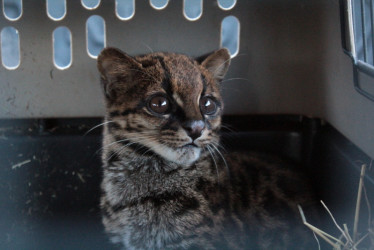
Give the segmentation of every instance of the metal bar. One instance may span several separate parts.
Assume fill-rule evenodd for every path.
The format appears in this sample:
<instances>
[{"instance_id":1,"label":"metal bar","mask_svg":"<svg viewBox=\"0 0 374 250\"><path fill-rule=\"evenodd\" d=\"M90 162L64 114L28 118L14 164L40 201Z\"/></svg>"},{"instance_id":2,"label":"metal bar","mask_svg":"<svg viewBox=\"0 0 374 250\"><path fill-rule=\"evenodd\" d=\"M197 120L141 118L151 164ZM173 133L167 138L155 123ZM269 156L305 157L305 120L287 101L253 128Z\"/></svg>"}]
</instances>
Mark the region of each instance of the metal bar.
<instances>
[{"instance_id":1,"label":"metal bar","mask_svg":"<svg viewBox=\"0 0 374 250\"><path fill-rule=\"evenodd\" d=\"M353 57L354 58L356 58L356 45L354 27L354 22L352 4L352 0L348 0L348 20L349 30L350 46L350 50Z\"/></svg>"},{"instance_id":2,"label":"metal bar","mask_svg":"<svg viewBox=\"0 0 374 250\"><path fill-rule=\"evenodd\" d=\"M362 31L363 47L364 57L364 61L367 62L367 43L366 39L365 22L365 12L364 8L365 4L365 0L361 0L361 13Z\"/></svg>"},{"instance_id":3,"label":"metal bar","mask_svg":"<svg viewBox=\"0 0 374 250\"><path fill-rule=\"evenodd\" d=\"M360 70L361 71L373 77L374 77L374 66L367 63L368 62L363 62L359 60L357 60L356 63L356 65Z\"/></svg>"},{"instance_id":4,"label":"metal bar","mask_svg":"<svg viewBox=\"0 0 374 250\"><path fill-rule=\"evenodd\" d=\"M363 33L362 12L362 0L351 0L352 6L353 26L356 50L356 59L364 61L364 56L363 43L364 45L363 37Z\"/></svg>"},{"instance_id":5,"label":"metal bar","mask_svg":"<svg viewBox=\"0 0 374 250\"><path fill-rule=\"evenodd\" d=\"M372 41L371 46L372 50L373 62L374 65L374 1L372 0L370 2L370 7L371 23L371 35Z\"/></svg>"}]
</instances>

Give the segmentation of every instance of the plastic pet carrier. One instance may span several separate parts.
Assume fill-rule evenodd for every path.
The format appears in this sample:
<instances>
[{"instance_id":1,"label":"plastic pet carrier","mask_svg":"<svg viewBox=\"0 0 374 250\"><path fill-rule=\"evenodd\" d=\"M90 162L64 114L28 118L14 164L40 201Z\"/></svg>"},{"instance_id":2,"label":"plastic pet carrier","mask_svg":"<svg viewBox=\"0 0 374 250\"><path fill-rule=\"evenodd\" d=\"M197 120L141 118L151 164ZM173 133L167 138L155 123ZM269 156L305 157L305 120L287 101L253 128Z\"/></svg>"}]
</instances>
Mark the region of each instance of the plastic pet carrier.
<instances>
[{"instance_id":1,"label":"plastic pet carrier","mask_svg":"<svg viewBox=\"0 0 374 250\"><path fill-rule=\"evenodd\" d=\"M223 140L228 148L270 152L295 162L310 174L320 199L324 201L339 226L358 241L363 238L358 247L373 249L374 239L374 169L372 163L374 149L374 0L189 0L32 0L1 0L0 29L0 249L110 249L114 247L104 234L99 207L101 172L101 127L94 128L103 121L104 103L96 65L96 57L105 46L117 47L131 55L143 54L153 51L179 52L194 56L202 55L222 47L228 47L232 58L230 69L222 85L225 107L224 121L233 131L223 131ZM326 215L320 229L342 241L347 242L325 208L321 207ZM366 166L366 171L360 185L361 166ZM318 236L322 246L324 240Z\"/></svg>"}]
</instances>

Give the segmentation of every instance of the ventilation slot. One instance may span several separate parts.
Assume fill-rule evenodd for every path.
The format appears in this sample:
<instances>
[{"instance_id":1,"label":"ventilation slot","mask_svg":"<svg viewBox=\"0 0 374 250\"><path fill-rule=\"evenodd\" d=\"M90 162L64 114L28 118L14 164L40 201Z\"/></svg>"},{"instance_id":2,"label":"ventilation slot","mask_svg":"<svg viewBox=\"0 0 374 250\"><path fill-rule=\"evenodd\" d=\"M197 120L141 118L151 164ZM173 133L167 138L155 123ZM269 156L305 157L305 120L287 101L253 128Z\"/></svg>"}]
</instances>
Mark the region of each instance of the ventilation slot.
<instances>
[{"instance_id":1,"label":"ventilation slot","mask_svg":"<svg viewBox=\"0 0 374 250\"><path fill-rule=\"evenodd\" d=\"M82 6L89 10L93 10L97 8L100 4L100 0L81 0L81 4L84 5Z\"/></svg>"},{"instance_id":2,"label":"ventilation slot","mask_svg":"<svg viewBox=\"0 0 374 250\"><path fill-rule=\"evenodd\" d=\"M223 20L221 24L221 47L224 47L228 49L231 55L231 57L235 57L238 53L239 51L240 29L240 25L239 21L236 17L232 16L228 16L223 19Z\"/></svg>"},{"instance_id":3,"label":"ventilation slot","mask_svg":"<svg viewBox=\"0 0 374 250\"><path fill-rule=\"evenodd\" d=\"M22 15L22 0L3 0L3 11L4 15L7 19L11 21L15 21L19 19Z\"/></svg>"},{"instance_id":4,"label":"ventilation slot","mask_svg":"<svg viewBox=\"0 0 374 250\"><path fill-rule=\"evenodd\" d=\"M202 15L203 9L203 5L202 0L184 0L183 13L186 19L190 21L195 21L199 19Z\"/></svg>"},{"instance_id":5,"label":"ventilation slot","mask_svg":"<svg viewBox=\"0 0 374 250\"><path fill-rule=\"evenodd\" d=\"M2 63L5 68L9 70L13 70L17 68L20 64L20 48L19 35L18 30L12 27L4 27L1 32L1 47Z\"/></svg>"},{"instance_id":6,"label":"ventilation slot","mask_svg":"<svg viewBox=\"0 0 374 250\"><path fill-rule=\"evenodd\" d=\"M161 10L165 8L166 8L166 5L167 7L169 1L167 0L150 0L150 4L153 8L157 10Z\"/></svg>"},{"instance_id":7,"label":"ventilation slot","mask_svg":"<svg viewBox=\"0 0 374 250\"><path fill-rule=\"evenodd\" d=\"M105 46L106 42L105 27L105 22L103 18L97 15L93 15L87 20L86 27L87 51L89 56L95 59L96 59L98 55Z\"/></svg>"},{"instance_id":8,"label":"ventilation slot","mask_svg":"<svg viewBox=\"0 0 374 250\"><path fill-rule=\"evenodd\" d=\"M59 27L54 30L53 35L53 58L54 64L58 69L62 70L66 69L70 67L72 63L72 38L70 30L66 27Z\"/></svg>"},{"instance_id":9,"label":"ventilation slot","mask_svg":"<svg viewBox=\"0 0 374 250\"><path fill-rule=\"evenodd\" d=\"M59 21L63 19L65 17L66 13L66 0L47 0L47 14L49 18L55 21Z\"/></svg>"},{"instance_id":10,"label":"ventilation slot","mask_svg":"<svg viewBox=\"0 0 374 250\"><path fill-rule=\"evenodd\" d=\"M135 14L135 0L116 0L116 13L117 17L121 20L130 20Z\"/></svg>"},{"instance_id":11,"label":"ventilation slot","mask_svg":"<svg viewBox=\"0 0 374 250\"><path fill-rule=\"evenodd\" d=\"M226 10L231 10L236 4L236 0L218 0L218 6L223 10L228 11Z\"/></svg>"}]
</instances>

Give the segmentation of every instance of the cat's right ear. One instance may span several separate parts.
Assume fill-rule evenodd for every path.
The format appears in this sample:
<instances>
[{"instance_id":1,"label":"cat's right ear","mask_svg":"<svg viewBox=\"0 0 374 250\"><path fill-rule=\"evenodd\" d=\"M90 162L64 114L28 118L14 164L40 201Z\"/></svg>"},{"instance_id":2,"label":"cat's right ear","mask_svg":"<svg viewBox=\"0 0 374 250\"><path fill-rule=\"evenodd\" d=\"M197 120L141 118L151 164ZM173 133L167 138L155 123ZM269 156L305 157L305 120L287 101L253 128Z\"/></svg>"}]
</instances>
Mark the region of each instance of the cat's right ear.
<instances>
[{"instance_id":1,"label":"cat's right ear","mask_svg":"<svg viewBox=\"0 0 374 250\"><path fill-rule=\"evenodd\" d=\"M114 85L119 83L120 81L130 85L133 81L134 73L142 67L140 63L130 56L118 49L109 47L104 49L99 55L97 61L97 66L100 73L103 85L104 91L107 97L110 97L113 89L115 89Z\"/></svg>"},{"instance_id":2,"label":"cat's right ear","mask_svg":"<svg viewBox=\"0 0 374 250\"><path fill-rule=\"evenodd\" d=\"M216 80L221 81L224 77L228 70L230 64L231 58L229 51L226 48L222 48L208 55L207 55L197 58L197 61L211 73Z\"/></svg>"}]
</instances>

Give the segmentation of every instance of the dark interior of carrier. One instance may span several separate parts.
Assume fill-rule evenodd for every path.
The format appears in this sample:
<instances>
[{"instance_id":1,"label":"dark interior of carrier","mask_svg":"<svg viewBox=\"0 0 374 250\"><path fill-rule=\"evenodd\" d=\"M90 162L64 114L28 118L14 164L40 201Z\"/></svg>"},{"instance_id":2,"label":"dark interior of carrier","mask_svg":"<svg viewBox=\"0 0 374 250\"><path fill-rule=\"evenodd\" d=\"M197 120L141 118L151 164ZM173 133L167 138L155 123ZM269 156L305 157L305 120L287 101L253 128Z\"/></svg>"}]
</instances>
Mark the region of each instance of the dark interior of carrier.
<instances>
[{"instance_id":1,"label":"dark interior of carrier","mask_svg":"<svg viewBox=\"0 0 374 250\"><path fill-rule=\"evenodd\" d=\"M0 65L0 249L115 249L109 242L102 227L99 206L101 171L101 127L93 128L102 122L104 106L95 59L102 48L108 46L117 47L132 55L147 53L151 51L169 51L198 56L222 47L229 48L232 58L231 68L222 84L225 107L223 137L222 142L228 150L242 150L268 152L287 159L306 171L311 178L318 196L329 208L339 225L346 223L350 234L353 229L361 167L366 165L358 228L359 237L369 233L360 246L368 248L372 243L369 228L374 231L374 167L371 162L374 156L374 1L342 0L249 0L190 0L170 1L164 0L138 1L130 0L90 1L38 0L32 1L2 0L0 20L0 52L2 65ZM325 216L319 228L339 238L340 233L325 209ZM319 239L324 249L331 247Z\"/></svg>"}]
</instances>

